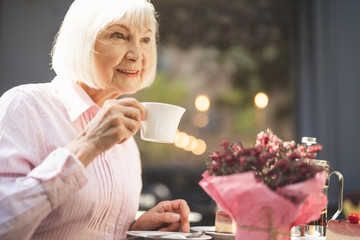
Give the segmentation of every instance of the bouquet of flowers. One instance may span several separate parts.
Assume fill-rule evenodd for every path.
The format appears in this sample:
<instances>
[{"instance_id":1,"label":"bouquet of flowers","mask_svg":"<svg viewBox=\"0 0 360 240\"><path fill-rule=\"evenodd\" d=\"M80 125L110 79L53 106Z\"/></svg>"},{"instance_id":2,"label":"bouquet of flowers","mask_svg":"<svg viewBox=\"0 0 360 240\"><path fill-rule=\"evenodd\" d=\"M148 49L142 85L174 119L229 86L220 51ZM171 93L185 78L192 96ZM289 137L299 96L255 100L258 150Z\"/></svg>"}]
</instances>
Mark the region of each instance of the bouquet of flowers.
<instances>
[{"instance_id":1,"label":"bouquet of flowers","mask_svg":"<svg viewBox=\"0 0 360 240\"><path fill-rule=\"evenodd\" d=\"M251 147L245 147L240 143L229 144L225 139L221 142L222 147L214 152L207 161L208 170L204 172L203 177L199 184L215 202L235 220L237 225L236 240L290 239L290 231L291 227L302 224L306 224L319 218L321 211L327 206L327 198L323 193L323 188L325 184L327 173L322 167L313 164L313 160L318 152L322 150L321 145L317 144L310 146L302 144L297 144L293 141L286 142L277 137L271 130L267 129L257 135L255 146Z\"/></svg>"}]
</instances>

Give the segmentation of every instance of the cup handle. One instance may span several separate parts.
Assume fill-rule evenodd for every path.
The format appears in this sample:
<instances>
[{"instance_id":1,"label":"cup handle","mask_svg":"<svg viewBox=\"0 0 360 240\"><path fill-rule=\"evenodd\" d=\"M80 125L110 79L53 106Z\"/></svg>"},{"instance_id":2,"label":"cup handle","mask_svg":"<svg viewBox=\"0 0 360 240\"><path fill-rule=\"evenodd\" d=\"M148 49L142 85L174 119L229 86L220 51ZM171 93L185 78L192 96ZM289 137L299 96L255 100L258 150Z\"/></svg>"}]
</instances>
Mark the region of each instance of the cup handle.
<instances>
[{"instance_id":1,"label":"cup handle","mask_svg":"<svg viewBox=\"0 0 360 240\"><path fill-rule=\"evenodd\" d=\"M337 171L334 171L330 173L328 179L329 183L328 184L330 187L330 178L332 174L336 174L338 176L339 182L338 202L338 209L336 213L331 217L331 220L335 220L339 215L342 212L343 208L343 183L344 179L342 174L341 173Z\"/></svg>"}]
</instances>

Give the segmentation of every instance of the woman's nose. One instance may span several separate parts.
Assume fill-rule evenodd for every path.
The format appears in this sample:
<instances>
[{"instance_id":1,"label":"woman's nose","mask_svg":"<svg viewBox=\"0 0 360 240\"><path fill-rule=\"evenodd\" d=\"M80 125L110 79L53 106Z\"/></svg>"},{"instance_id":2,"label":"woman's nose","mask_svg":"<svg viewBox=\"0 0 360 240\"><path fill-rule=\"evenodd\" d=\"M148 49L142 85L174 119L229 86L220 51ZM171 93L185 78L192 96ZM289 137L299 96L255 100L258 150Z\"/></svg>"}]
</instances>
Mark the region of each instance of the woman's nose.
<instances>
[{"instance_id":1,"label":"woman's nose","mask_svg":"<svg viewBox=\"0 0 360 240\"><path fill-rule=\"evenodd\" d=\"M139 44L135 43L131 43L129 47L128 51L126 55L126 58L129 60L136 61L141 60L142 56L141 50Z\"/></svg>"}]
</instances>

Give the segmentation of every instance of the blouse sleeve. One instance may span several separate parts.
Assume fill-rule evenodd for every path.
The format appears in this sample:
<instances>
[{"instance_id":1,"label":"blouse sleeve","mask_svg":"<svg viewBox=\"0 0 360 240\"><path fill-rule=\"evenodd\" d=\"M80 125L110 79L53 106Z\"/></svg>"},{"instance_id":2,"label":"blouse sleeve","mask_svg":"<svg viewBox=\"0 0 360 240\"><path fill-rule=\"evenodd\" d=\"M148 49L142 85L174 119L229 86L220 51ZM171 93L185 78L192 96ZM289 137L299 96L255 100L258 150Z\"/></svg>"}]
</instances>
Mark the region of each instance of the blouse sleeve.
<instances>
[{"instance_id":1,"label":"blouse sleeve","mask_svg":"<svg viewBox=\"0 0 360 240\"><path fill-rule=\"evenodd\" d=\"M41 114L34 104L28 104L32 101L22 93L24 92L15 90L5 94L0 100L0 239L4 240L9 239L29 239L42 221L51 211L57 207L64 201L82 188L87 182L85 169L81 162L68 150L60 147L50 152L47 156L43 157L46 151L45 146L45 134L42 129Z\"/></svg>"}]
</instances>

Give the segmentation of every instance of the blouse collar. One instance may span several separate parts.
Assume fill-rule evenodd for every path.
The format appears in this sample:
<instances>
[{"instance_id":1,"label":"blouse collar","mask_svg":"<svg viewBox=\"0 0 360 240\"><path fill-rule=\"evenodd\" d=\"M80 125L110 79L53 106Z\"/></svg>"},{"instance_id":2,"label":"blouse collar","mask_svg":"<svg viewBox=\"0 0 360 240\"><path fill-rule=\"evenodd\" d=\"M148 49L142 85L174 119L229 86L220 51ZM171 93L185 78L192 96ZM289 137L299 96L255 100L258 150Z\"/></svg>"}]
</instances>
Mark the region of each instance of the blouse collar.
<instances>
[{"instance_id":1,"label":"blouse collar","mask_svg":"<svg viewBox=\"0 0 360 240\"><path fill-rule=\"evenodd\" d=\"M73 80L56 76L51 83L55 85L55 91L58 93L62 100L68 113L71 120L75 121L81 114L93 108L96 114L100 109L92 100L85 90L81 87Z\"/></svg>"}]
</instances>

